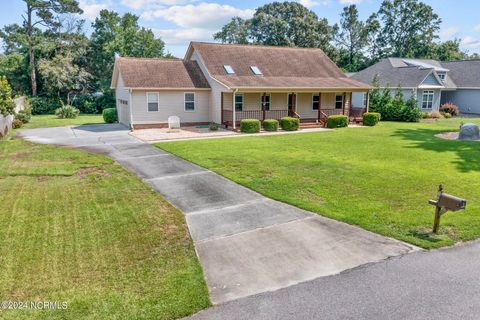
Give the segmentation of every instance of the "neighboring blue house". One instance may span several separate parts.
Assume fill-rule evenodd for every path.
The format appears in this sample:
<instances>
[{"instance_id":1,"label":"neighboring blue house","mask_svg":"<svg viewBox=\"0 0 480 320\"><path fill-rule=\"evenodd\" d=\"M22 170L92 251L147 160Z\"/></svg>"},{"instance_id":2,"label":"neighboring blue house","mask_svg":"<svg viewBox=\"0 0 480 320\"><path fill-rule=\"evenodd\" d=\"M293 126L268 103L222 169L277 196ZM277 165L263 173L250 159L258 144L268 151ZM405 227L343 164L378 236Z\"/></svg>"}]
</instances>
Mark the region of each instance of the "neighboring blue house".
<instances>
[{"instance_id":1,"label":"neighboring blue house","mask_svg":"<svg viewBox=\"0 0 480 320\"><path fill-rule=\"evenodd\" d=\"M480 61L472 60L449 62L441 62L432 60L397 58L387 58L357 73L349 75L353 79L367 83L372 83L373 77L377 74L381 88L388 86L392 89L392 94L395 94L397 87L401 87L406 100L415 93L419 107L423 112L438 111L442 103L451 102L457 105L462 113L480 114ZM354 93L352 99L352 108L364 108L367 100L365 95L361 93Z\"/></svg>"}]
</instances>

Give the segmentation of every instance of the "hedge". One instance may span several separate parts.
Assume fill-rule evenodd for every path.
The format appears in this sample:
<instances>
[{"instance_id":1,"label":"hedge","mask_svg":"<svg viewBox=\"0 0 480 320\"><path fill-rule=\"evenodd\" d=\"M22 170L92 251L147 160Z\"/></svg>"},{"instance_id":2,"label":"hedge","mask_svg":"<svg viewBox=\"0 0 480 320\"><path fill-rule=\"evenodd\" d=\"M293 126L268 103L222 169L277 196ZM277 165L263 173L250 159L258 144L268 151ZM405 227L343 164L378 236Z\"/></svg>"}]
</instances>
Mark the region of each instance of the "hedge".
<instances>
[{"instance_id":1,"label":"hedge","mask_svg":"<svg viewBox=\"0 0 480 320\"><path fill-rule=\"evenodd\" d=\"M260 130L260 121L256 119L242 119L240 123L240 131L246 133L258 133Z\"/></svg>"},{"instance_id":2,"label":"hedge","mask_svg":"<svg viewBox=\"0 0 480 320\"><path fill-rule=\"evenodd\" d=\"M332 115L328 117L327 122L327 126L328 128L332 128L347 127L348 125L348 117L344 115Z\"/></svg>"},{"instance_id":3,"label":"hedge","mask_svg":"<svg viewBox=\"0 0 480 320\"><path fill-rule=\"evenodd\" d=\"M267 119L263 121L263 127L265 131L277 131L278 129L279 123L277 120L273 119Z\"/></svg>"},{"instance_id":4,"label":"hedge","mask_svg":"<svg viewBox=\"0 0 480 320\"><path fill-rule=\"evenodd\" d=\"M286 131L294 131L298 130L299 126L299 122L300 123L298 118L288 117L283 117L282 119L281 117L280 124L281 128Z\"/></svg>"},{"instance_id":5,"label":"hedge","mask_svg":"<svg viewBox=\"0 0 480 320\"><path fill-rule=\"evenodd\" d=\"M380 113L372 112L368 112L363 114L363 125L368 126L374 126L379 122L381 118L381 114Z\"/></svg>"},{"instance_id":6,"label":"hedge","mask_svg":"<svg viewBox=\"0 0 480 320\"><path fill-rule=\"evenodd\" d=\"M116 108L106 108L108 109L104 109L102 113L104 121L107 123L113 123L118 121L117 112Z\"/></svg>"}]
</instances>

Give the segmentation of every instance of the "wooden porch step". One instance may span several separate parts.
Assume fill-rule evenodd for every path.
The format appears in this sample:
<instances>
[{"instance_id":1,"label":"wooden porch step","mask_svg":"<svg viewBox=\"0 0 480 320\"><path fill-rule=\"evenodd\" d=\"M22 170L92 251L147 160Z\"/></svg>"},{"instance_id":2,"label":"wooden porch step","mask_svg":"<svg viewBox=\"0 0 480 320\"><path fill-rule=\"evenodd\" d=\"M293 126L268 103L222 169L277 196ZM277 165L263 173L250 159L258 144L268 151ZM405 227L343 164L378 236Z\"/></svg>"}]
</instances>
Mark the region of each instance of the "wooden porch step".
<instances>
[{"instance_id":1,"label":"wooden porch step","mask_svg":"<svg viewBox=\"0 0 480 320\"><path fill-rule=\"evenodd\" d=\"M301 122L299 127L303 129L310 128L320 128L324 127L323 123L321 122L318 123L314 122Z\"/></svg>"}]
</instances>

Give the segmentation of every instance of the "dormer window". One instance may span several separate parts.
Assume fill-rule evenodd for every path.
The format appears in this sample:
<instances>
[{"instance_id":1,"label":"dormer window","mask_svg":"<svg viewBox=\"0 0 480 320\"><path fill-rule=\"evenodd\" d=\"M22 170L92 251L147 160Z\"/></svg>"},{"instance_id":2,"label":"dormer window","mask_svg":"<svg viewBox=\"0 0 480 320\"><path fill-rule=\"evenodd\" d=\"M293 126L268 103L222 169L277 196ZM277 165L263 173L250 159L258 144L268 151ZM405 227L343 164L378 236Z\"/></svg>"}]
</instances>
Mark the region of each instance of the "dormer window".
<instances>
[{"instance_id":1,"label":"dormer window","mask_svg":"<svg viewBox=\"0 0 480 320\"><path fill-rule=\"evenodd\" d=\"M252 71L255 75L262 75L262 73L258 67L256 66L250 66L250 67Z\"/></svg>"},{"instance_id":2,"label":"dormer window","mask_svg":"<svg viewBox=\"0 0 480 320\"><path fill-rule=\"evenodd\" d=\"M225 65L223 66L227 74L235 74L235 72L233 68L229 65Z\"/></svg>"},{"instance_id":3,"label":"dormer window","mask_svg":"<svg viewBox=\"0 0 480 320\"><path fill-rule=\"evenodd\" d=\"M446 77L446 73L438 73L438 77L440 78L442 82L445 82Z\"/></svg>"}]
</instances>

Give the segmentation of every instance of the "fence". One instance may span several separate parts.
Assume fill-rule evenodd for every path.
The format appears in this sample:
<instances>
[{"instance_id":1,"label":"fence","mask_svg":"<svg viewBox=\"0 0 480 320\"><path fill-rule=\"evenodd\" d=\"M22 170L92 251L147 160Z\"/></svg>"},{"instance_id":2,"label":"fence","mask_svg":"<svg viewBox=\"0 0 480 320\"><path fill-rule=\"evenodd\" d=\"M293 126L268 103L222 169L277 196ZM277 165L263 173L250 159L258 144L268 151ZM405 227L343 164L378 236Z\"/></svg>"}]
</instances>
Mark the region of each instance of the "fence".
<instances>
[{"instance_id":1,"label":"fence","mask_svg":"<svg viewBox=\"0 0 480 320\"><path fill-rule=\"evenodd\" d=\"M7 136L12 130L12 124L14 117L13 115L4 116L0 114L0 139L1 139ZM16 114L17 113L21 110L23 110L25 105L25 97L20 97L15 99L14 99L16 106L14 110Z\"/></svg>"}]
</instances>

